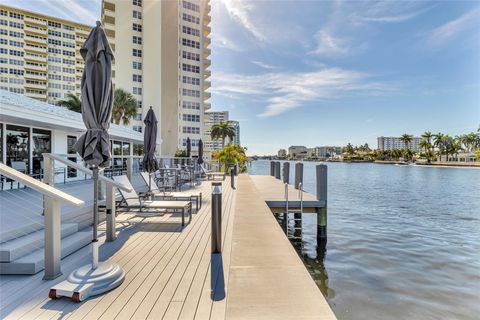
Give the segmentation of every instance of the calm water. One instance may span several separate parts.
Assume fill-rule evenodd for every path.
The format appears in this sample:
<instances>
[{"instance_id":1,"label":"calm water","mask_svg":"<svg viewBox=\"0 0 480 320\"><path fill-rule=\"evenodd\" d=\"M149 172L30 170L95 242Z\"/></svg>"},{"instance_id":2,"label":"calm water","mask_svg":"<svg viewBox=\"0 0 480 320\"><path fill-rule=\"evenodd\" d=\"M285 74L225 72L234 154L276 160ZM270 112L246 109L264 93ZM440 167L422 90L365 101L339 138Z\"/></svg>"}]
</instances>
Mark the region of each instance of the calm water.
<instances>
[{"instance_id":1,"label":"calm water","mask_svg":"<svg viewBox=\"0 0 480 320\"><path fill-rule=\"evenodd\" d=\"M480 319L480 169L437 168L368 164L328 163L328 242L325 249L316 245L316 217L312 214L304 214L302 224L302 240L291 240L339 319ZM315 163L304 162L304 189L315 194L314 169ZM255 161L249 169L250 174L270 174L269 161ZM293 171L289 180L293 182Z\"/></svg>"}]
</instances>

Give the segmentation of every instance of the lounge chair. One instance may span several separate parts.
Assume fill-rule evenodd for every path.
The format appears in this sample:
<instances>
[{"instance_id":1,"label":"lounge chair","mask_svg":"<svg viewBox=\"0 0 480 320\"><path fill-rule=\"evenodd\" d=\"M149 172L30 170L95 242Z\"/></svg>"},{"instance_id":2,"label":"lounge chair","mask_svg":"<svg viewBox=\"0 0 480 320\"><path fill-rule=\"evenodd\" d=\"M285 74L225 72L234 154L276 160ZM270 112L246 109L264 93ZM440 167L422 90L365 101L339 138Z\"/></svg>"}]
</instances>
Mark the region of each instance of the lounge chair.
<instances>
[{"instance_id":1,"label":"lounge chair","mask_svg":"<svg viewBox=\"0 0 480 320\"><path fill-rule=\"evenodd\" d=\"M173 212L182 211L182 226L186 225L185 224L185 215L188 211L189 217L189 224L192 216L192 206L190 201L170 201L166 200L158 201L157 200L153 201L145 200L144 195L140 195L136 192L125 174L120 176L114 176L113 179L118 182L126 186L130 187L133 191L128 192L118 189L123 199L121 203L120 202L120 207L124 207L130 209L138 209L141 211L145 209L159 209L172 210Z\"/></svg>"},{"instance_id":2,"label":"lounge chair","mask_svg":"<svg viewBox=\"0 0 480 320\"><path fill-rule=\"evenodd\" d=\"M202 192L164 192L160 191L158 187L153 180L152 176L152 181L150 187L152 192L155 199L164 199L162 200L170 199L178 201L179 200L195 201L196 205L196 211L198 212L202 205ZM145 172L141 172L142 177L147 186L149 186L149 177L150 179L149 173Z\"/></svg>"},{"instance_id":3,"label":"lounge chair","mask_svg":"<svg viewBox=\"0 0 480 320\"><path fill-rule=\"evenodd\" d=\"M216 177L221 177L222 180L226 180L225 179L226 174L222 172L215 172L208 170L202 165L200 166L202 171L205 175L207 178L207 180L210 180L210 177L212 180L216 180Z\"/></svg>"}]
</instances>

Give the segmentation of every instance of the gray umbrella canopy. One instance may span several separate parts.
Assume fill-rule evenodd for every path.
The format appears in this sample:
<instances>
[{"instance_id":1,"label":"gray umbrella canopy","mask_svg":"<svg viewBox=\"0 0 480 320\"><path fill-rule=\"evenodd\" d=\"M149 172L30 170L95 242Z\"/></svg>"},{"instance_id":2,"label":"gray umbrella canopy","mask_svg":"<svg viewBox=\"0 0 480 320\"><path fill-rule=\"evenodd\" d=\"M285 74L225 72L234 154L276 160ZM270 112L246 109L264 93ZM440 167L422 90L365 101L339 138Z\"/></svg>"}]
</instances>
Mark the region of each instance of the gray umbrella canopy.
<instances>
[{"instance_id":1,"label":"gray umbrella canopy","mask_svg":"<svg viewBox=\"0 0 480 320\"><path fill-rule=\"evenodd\" d=\"M188 158L191 156L191 141L189 137L187 137L186 146L186 154Z\"/></svg>"},{"instance_id":2,"label":"gray umbrella canopy","mask_svg":"<svg viewBox=\"0 0 480 320\"><path fill-rule=\"evenodd\" d=\"M200 139L198 143L198 158L197 162L198 164L202 164L203 162L203 141Z\"/></svg>"},{"instance_id":3,"label":"gray umbrella canopy","mask_svg":"<svg viewBox=\"0 0 480 320\"><path fill-rule=\"evenodd\" d=\"M145 127L144 136L144 151L143 166L144 170L151 173L156 171L158 168L158 164L155 158L155 154L157 134L157 119L151 106L144 120Z\"/></svg>"},{"instance_id":4,"label":"gray umbrella canopy","mask_svg":"<svg viewBox=\"0 0 480 320\"><path fill-rule=\"evenodd\" d=\"M104 167L110 166L111 155L110 148L110 140L108 132L111 120L113 98L112 81L112 69L111 65L113 58L113 54L104 31L99 21L97 26L93 28L81 49L80 52L85 62L84 70L81 82L81 105L83 121L87 129L86 133L82 135L74 146L75 149L89 166Z\"/></svg>"}]
</instances>

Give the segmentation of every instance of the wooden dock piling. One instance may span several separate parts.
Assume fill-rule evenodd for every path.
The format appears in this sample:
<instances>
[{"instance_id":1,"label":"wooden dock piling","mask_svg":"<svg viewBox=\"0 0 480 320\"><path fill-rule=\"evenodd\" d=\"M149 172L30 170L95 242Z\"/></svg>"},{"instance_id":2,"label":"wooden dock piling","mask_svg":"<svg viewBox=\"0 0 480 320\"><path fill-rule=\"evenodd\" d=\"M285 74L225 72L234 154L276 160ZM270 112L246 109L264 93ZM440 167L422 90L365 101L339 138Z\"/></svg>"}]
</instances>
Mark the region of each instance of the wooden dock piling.
<instances>
[{"instance_id":1,"label":"wooden dock piling","mask_svg":"<svg viewBox=\"0 0 480 320\"><path fill-rule=\"evenodd\" d=\"M284 162L283 165L283 183L289 183L289 179L290 173L289 171L290 167L290 163L288 162Z\"/></svg>"},{"instance_id":2,"label":"wooden dock piling","mask_svg":"<svg viewBox=\"0 0 480 320\"><path fill-rule=\"evenodd\" d=\"M325 206L317 209L317 241L327 241L327 165L316 165L316 189L317 187L316 194L317 200L325 202Z\"/></svg>"},{"instance_id":3,"label":"wooden dock piling","mask_svg":"<svg viewBox=\"0 0 480 320\"><path fill-rule=\"evenodd\" d=\"M275 172L275 163L274 161L270 161L270 175L273 176L274 176Z\"/></svg>"},{"instance_id":4,"label":"wooden dock piling","mask_svg":"<svg viewBox=\"0 0 480 320\"><path fill-rule=\"evenodd\" d=\"M275 178L277 179L281 179L281 165L279 161L276 161L275 164L274 168Z\"/></svg>"},{"instance_id":5,"label":"wooden dock piling","mask_svg":"<svg viewBox=\"0 0 480 320\"><path fill-rule=\"evenodd\" d=\"M296 163L295 166L295 186L294 184L295 189L297 189L299 188L299 184L302 183L303 185L303 163Z\"/></svg>"}]
</instances>

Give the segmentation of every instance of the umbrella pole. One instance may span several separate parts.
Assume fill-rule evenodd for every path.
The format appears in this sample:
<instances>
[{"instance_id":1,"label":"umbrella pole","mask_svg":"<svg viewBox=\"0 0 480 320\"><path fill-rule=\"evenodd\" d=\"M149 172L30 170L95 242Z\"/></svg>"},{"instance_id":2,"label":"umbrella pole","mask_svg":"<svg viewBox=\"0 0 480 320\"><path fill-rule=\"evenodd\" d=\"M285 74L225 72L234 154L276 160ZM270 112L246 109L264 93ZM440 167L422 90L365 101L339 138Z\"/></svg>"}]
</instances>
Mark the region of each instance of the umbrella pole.
<instances>
[{"instance_id":1,"label":"umbrella pole","mask_svg":"<svg viewBox=\"0 0 480 320\"><path fill-rule=\"evenodd\" d=\"M98 186L99 188L98 182L99 168L95 166L91 168L93 173L94 192L93 211L93 228L92 251L92 269L96 269L98 266L99 255L98 248L98 190Z\"/></svg>"}]
</instances>

